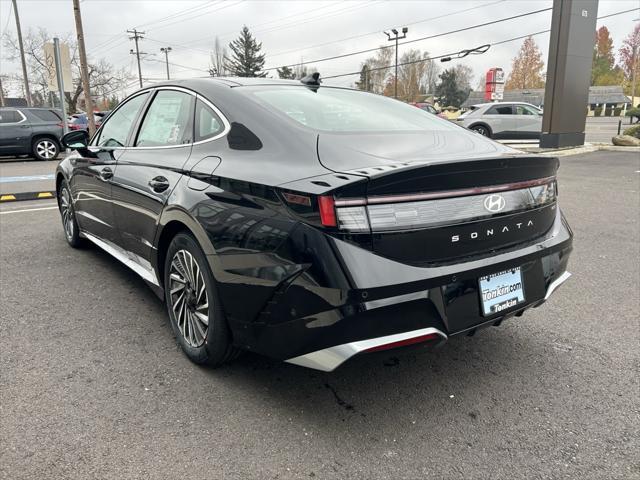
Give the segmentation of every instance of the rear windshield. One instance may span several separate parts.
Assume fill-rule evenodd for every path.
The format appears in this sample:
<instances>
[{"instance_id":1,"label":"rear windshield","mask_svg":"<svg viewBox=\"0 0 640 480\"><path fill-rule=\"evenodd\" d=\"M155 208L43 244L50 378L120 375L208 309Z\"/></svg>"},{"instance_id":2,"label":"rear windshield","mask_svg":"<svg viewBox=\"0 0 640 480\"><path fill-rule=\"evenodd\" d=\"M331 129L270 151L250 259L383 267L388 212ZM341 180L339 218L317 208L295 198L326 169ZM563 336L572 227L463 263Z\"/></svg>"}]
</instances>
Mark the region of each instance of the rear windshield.
<instances>
[{"instance_id":1,"label":"rear windshield","mask_svg":"<svg viewBox=\"0 0 640 480\"><path fill-rule=\"evenodd\" d=\"M321 87L316 92L306 87L290 86L278 86L276 87L255 87L250 89L254 97L261 103L289 117L299 123L316 130L339 132L350 132L377 131L382 132L397 131L445 130L457 128L445 120L402 102L379 95L351 90Z\"/></svg>"}]
</instances>

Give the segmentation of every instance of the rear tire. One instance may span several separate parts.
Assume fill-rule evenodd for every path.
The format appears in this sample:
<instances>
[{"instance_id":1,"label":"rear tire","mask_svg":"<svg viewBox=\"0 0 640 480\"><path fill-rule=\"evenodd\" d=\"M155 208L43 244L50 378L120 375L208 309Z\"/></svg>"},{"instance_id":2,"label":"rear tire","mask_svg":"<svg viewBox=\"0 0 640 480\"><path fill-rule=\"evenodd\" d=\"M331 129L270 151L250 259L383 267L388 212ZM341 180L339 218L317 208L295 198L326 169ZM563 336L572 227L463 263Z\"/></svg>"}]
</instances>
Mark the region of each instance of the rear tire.
<instances>
[{"instance_id":1,"label":"rear tire","mask_svg":"<svg viewBox=\"0 0 640 480\"><path fill-rule=\"evenodd\" d=\"M491 132L489 128L483 125L476 125L470 128L470 129L486 137L491 138L492 136Z\"/></svg>"},{"instance_id":2,"label":"rear tire","mask_svg":"<svg viewBox=\"0 0 640 480\"><path fill-rule=\"evenodd\" d=\"M76 218L71 195L67 182L63 180L60 185L58 195L58 204L61 216L64 233L67 241L71 247L76 248L82 247L84 244L84 239L80 237L80 230Z\"/></svg>"},{"instance_id":3,"label":"rear tire","mask_svg":"<svg viewBox=\"0 0 640 480\"><path fill-rule=\"evenodd\" d=\"M231 345L231 336L218 294L217 287L205 255L195 239L188 233L179 233L172 239L167 252L164 268L164 285L167 310L175 336L183 351L194 363L212 366L219 366L237 357L241 351Z\"/></svg>"},{"instance_id":4,"label":"rear tire","mask_svg":"<svg viewBox=\"0 0 640 480\"><path fill-rule=\"evenodd\" d=\"M49 137L35 139L32 143L32 153L35 158L42 161L54 160L58 156L60 149L58 142L50 138Z\"/></svg>"}]
</instances>

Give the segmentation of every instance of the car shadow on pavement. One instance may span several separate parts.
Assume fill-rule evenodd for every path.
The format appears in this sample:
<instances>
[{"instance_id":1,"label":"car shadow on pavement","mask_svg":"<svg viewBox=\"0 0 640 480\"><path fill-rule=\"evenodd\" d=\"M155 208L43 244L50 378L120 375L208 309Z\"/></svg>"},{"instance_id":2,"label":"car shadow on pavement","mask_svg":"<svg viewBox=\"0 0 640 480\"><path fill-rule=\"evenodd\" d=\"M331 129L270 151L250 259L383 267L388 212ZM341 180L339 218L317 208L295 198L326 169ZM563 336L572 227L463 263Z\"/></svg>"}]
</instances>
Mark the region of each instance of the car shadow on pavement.
<instances>
[{"instance_id":1,"label":"car shadow on pavement","mask_svg":"<svg viewBox=\"0 0 640 480\"><path fill-rule=\"evenodd\" d=\"M221 391L238 399L258 397L264 411L273 416L300 422L312 431L348 433L356 424L366 429L391 430L399 423L410 427L413 422L436 424L450 417L462 416L470 422L476 421L486 412L505 400L515 402L525 388L542 388L541 379L549 369L564 367L552 364L563 361L548 350L543 333L532 332L525 317L510 319L501 326L481 330L473 337L456 337L437 348L419 347L354 357L333 372L322 372L289 364L251 353L246 353L232 363L215 369L200 367L189 362L178 348L168 351L177 358L166 359L167 365L186 371L193 369L193 376L209 381L199 385L199 393L214 397ZM154 324L160 327L158 341L175 341L162 303L141 278L100 250L89 248L87 252L98 266L113 270L136 296L144 296L153 310Z\"/></svg>"}]
</instances>

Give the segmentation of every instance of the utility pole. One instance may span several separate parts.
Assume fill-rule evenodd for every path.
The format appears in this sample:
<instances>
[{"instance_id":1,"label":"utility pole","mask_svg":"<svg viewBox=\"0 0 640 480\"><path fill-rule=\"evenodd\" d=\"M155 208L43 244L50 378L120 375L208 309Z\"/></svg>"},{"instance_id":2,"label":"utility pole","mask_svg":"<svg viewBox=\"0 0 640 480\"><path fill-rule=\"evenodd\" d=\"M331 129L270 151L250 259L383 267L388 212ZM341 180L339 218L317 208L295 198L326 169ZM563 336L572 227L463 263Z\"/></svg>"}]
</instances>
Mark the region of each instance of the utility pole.
<instances>
[{"instance_id":1,"label":"utility pole","mask_svg":"<svg viewBox=\"0 0 640 480\"><path fill-rule=\"evenodd\" d=\"M142 89L143 86L141 70L140 55L145 53L139 51L139 45L138 43L139 39L142 39L145 32L138 32L135 28L132 30L127 30L127 33L133 34L133 36L128 38L135 40L135 53L133 49L130 50L130 54L135 54L137 59L137 64L139 79L139 84Z\"/></svg>"},{"instance_id":2,"label":"utility pole","mask_svg":"<svg viewBox=\"0 0 640 480\"><path fill-rule=\"evenodd\" d=\"M166 68L167 76L167 80L170 80L169 66L168 57L168 53L173 50L172 49L171 47L163 47L159 49L165 54Z\"/></svg>"},{"instance_id":3,"label":"utility pole","mask_svg":"<svg viewBox=\"0 0 640 480\"><path fill-rule=\"evenodd\" d=\"M631 61L632 69L632 81L631 90L632 104L632 108L634 107L633 102L635 99L636 74L636 63L637 49L637 45L634 45L632 49L632 63Z\"/></svg>"},{"instance_id":4,"label":"utility pole","mask_svg":"<svg viewBox=\"0 0 640 480\"><path fill-rule=\"evenodd\" d=\"M4 92L2 84L2 76L0 76L0 107L4 107L5 105Z\"/></svg>"},{"instance_id":5,"label":"utility pole","mask_svg":"<svg viewBox=\"0 0 640 480\"><path fill-rule=\"evenodd\" d=\"M387 36L389 41L395 41L395 67L394 90L394 99L398 97L397 93L398 81L398 40L406 38L406 35L408 31L408 27L402 27L402 36L399 36L399 32L395 28L390 31L394 34L393 38L390 33L386 31L384 32Z\"/></svg>"},{"instance_id":6,"label":"utility pole","mask_svg":"<svg viewBox=\"0 0 640 480\"><path fill-rule=\"evenodd\" d=\"M93 104L91 96L87 63L86 51L85 47L82 20L80 6L80 0L73 0L73 5L76 29L81 76L82 85L85 98L86 110L89 126L89 134L93 135L96 130L95 121L93 111Z\"/></svg>"},{"instance_id":7,"label":"utility pole","mask_svg":"<svg viewBox=\"0 0 640 480\"><path fill-rule=\"evenodd\" d=\"M13 8L16 24L17 34L18 40L21 59L22 68L24 85L25 95L26 100L29 107L33 106L31 97L25 57L24 50L21 28L19 17L18 9L16 0L12 0L13 4Z\"/></svg>"}]
</instances>

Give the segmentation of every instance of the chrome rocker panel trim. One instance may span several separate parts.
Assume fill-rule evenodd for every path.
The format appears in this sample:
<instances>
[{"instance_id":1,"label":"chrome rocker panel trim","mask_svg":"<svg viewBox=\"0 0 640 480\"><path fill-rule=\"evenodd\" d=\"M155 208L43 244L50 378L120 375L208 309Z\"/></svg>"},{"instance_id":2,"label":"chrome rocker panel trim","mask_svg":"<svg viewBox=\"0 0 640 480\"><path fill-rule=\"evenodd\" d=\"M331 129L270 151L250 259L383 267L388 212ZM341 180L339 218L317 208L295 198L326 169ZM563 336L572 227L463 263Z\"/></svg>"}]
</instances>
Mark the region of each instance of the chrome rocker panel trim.
<instances>
[{"instance_id":1,"label":"chrome rocker panel trim","mask_svg":"<svg viewBox=\"0 0 640 480\"><path fill-rule=\"evenodd\" d=\"M363 351L376 347L406 340L431 334L436 334L440 336L441 340L440 344L447 340L447 336L442 332L435 328L431 327L387 336L386 336L343 344L316 351L286 360L287 363L328 372L332 371L353 356Z\"/></svg>"},{"instance_id":2,"label":"chrome rocker panel trim","mask_svg":"<svg viewBox=\"0 0 640 480\"><path fill-rule=\"evenodd\" d=\"M80 232L81 237L86 238L135 272L146 281L158 287L159 283L156 275L153 269L150 271L132 259L125 253L118 248L104 241L85 231Z\"/></svg>"}]
</instances>

